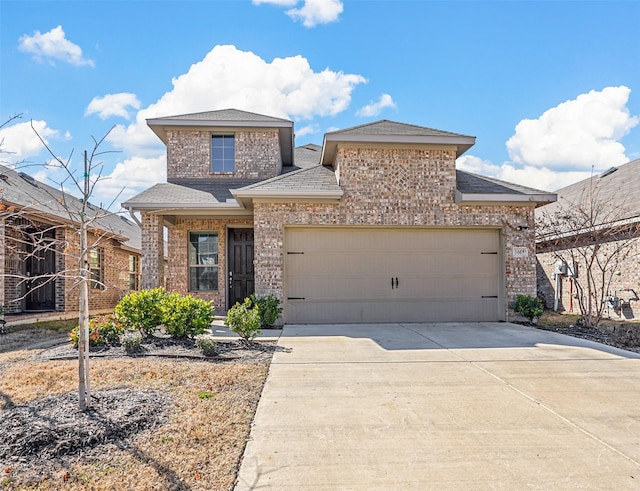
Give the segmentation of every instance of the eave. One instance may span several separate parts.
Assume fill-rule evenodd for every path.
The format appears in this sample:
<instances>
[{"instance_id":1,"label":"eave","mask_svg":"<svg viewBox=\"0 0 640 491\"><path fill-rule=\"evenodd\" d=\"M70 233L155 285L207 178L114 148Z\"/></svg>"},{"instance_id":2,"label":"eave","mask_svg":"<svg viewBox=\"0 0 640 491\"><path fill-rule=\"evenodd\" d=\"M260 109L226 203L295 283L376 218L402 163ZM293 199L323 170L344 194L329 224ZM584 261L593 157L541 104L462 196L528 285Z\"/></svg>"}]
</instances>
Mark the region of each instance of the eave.
<instances>
[{"instance_id":1,"label":"eave","mask_svg":"<svg viewBox=\"0 0 640 491\"><path fill-rule=\"evenodd\" d=\"M552 193L534 194L494 194L466 193L456 190L455 203L462 205L482 205L505 206L509 205L518 206L533 206L538 207L556 201L557 195Z\"/></svg>"}]
</instances>

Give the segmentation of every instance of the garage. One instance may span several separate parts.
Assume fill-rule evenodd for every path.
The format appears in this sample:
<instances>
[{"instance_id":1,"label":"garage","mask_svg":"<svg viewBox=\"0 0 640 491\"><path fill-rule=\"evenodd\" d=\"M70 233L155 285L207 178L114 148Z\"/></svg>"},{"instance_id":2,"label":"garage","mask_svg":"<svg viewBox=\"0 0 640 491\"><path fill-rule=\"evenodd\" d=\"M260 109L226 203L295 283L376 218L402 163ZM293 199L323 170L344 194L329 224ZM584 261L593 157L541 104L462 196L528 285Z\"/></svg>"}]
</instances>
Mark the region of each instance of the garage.
<instances>
[{"instance_id":1,"label":"garage","mask_svg":"<svg viewBox=\"0 0 640 491\"><path fill-rule=\"evenodd\" d=\"M287 323L356 323L401 322L492 321L504 320L504 306L502 260L499 231L495 229L449 228L292 227L285 230L285 318Z\"/></svg>"}]
</instances>

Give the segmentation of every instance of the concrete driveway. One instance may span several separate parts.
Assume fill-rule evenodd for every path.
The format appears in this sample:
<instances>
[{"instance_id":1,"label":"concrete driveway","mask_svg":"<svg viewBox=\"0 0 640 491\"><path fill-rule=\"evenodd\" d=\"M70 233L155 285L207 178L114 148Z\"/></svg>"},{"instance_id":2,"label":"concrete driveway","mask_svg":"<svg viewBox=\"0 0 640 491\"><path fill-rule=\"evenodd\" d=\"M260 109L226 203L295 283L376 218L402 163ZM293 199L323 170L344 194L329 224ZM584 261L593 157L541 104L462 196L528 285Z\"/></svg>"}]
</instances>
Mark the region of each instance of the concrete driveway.
<instances>
[{"instance_id":1,"label":"concrete driveway","mask_svg":"<svg viewBox=\"0 0 640 491\"><path fill-rule=\"evenodd\" d=\"M285 327L278 343L280 350L275 354L243 460L236 489L314 490L501 489L640 489L640 356L594 343L512 324L498 323L448 324L325 325Z\"/></svg>"}]
</instances>

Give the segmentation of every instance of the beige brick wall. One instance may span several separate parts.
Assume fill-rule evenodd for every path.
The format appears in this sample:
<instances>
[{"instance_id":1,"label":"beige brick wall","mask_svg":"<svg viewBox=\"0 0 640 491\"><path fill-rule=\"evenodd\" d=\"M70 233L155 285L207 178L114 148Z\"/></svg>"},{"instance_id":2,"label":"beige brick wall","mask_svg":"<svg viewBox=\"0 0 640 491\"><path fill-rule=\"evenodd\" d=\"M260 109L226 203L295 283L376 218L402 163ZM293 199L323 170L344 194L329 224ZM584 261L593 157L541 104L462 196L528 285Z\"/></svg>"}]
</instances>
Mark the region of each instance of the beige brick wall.
<instances>
[{"instance_id":1,"label":"beige brick wall","mask_svg":"<svg viewBox=\"0 0 640 491\"><path fill-rule=\"evenodd\" d=\"M234 173L224 174L215 174L211 172L211 131L168 131L167 138L167 179L198 179L215 177L220 178L264 179L278 176L282 167L278 134L278 130L253 130L251 131L230 131L225 134L235 134L236 167Z\"/></svg>"},{"instance_id":2,"label":"beige brick wall","mask_svg":"<svg viewBox=\"0 0 640 491\"><path fill-rule=\"evenodd\" d=\"M617 320L636 319L640 318L640 266L640 238L634 240L630 258L626 260L624 266L618 268L614 273L609 293L614 294L624 301L623 308L619 311L609 310L610 318ZM544 299L547 308L553 308L556 289L556 281L554 277L555 262L559 259L553 252L546 252L537 254L537 291L539 296ZM580 313L578 301L575 297L577 293L574 280L566 276L560 276L559 289L559 311L578 314ZM586 286L585 279L585 266L578 262L578 277L577 281ZM559 251L559 254L569 262L570 258L569 251ZM606 243L603 247L603 257L609 253Z\"/></svg>"},{"instance_id":3,"label":"beige brick wall","mask_svg":"<svg viewBox=\"0 0 640 491\"><path fill-rule=\"evenodd\" d=\"M216 312L220 313L226 310L227 278L227 228L250 226L254 223L251 218L241 219L218 220L212 219L178 219L174 227L169 228L169 234L168 253L169 257L168 268L168 279L167 290L184 294L188 293L196 297L212 301ZM197 231L214 231L218 233L218 292L189 292L188 275L188 233Z\"/></svg>"},{"instance_id":4,"label":"beige brick wall","mask_svg":"<svg viewBox=\"0 0 640 491\"><path fill-rule=\"evenodd\" d=\"M142 273L141 287L144 289L157 287L164 284L164 248L163 225L163 216L157 215L142 213L142 259L141 263Z\"/></svg>"},{"instance_id":5,"label":"beige brick wall","mask_svg":"<svg viewBox=\"0 0 640 491\"><path fill-rule=\"evenodd\" d=\"M283 247L285 225L352 225L445 227L452 226L475 227L492 227L501 229L505 267L505 296L509 303L519 294L536 295L536 281L533 206L460 206L455 203L455 152L450 150L345 148L339 150L337 158L340 174L340 183L346 193L338 204L278 203L256 200L254 208L256 259L256 292L260 294L274 293L283 298L284 260ZM525 247L527 256L514 257L513 247ZM516 228L523 224L530 228L521 231Z\"/></svg>"}]
</instances>

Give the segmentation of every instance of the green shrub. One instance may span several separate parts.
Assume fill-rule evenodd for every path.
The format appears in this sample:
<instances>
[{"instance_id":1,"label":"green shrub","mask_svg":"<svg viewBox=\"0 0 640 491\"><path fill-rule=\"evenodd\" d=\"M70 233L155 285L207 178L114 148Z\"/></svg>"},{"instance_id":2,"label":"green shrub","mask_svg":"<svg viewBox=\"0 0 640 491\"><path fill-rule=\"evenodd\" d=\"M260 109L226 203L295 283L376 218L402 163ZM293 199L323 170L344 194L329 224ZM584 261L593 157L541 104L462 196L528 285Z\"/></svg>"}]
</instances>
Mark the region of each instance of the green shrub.
<instances>
[{"instance_id":1,"label":"green shrub","mask_svg":"<svg viewBox=\"0 0 640 491\"><path fill-rule=\"evenodd\" d=\"M516 300L513 305L513 309L531 321L535 318L540 317L544 311L542 302L540 299L532 297L529 295L518 295Z\"/></svg>"},{"instance_id":2,"label":"green shrub","mask_svg":"<svg viewBox=\"0 0 640 491\"><path fill-rule=\"evenodd\" d=\"M158 325L163 324L163 304L167 294L163 288L154 288L156 289L143 290L128 294L115 306L115 313L119 321L128 329L136 329L148 335L152 334Z\"/></svg>"},{"instance_id":3,"label":"green shrub","mask_svg":"<svg viewBox=\"0 0 640 491\"><path fill-rule=\"evenodd\" d=\"M182 295L176 293L165 296L162 306L162 322L165 327L165 331L172 337L177 338L194 337L195 335L202 334L210 327L214 319L214 311L210 302L187 295Z\"/></svg>"},{"instance_id":4,"label":"green shrub","mask_svg":"<svg viewBox=\"0 0 640 491\"><path fill-rule=\"evenodd\" d=\"M131 330L126 330L120 337L120 343L125 349L127 353L131 353L138 350L142 342L142 335L139 331Z\"/></svg>"},{"instance_id":5,"label":"green shrub","mask_svg":"<svg viewBox=\"0 0 640 491\"><path fill-rule=\"evenodd\" d=\"M217 353L217 343L212 336L204 334L195 336L196 345L202 352L204 356L215 356Z\"/></svg>"},{"instance_id":6,"label":"green shrub","mask_svg":"<svg viewBox=\"0 0 640 491\"><path fill-rule=\"evenodd\" d=\"M276 295L272 294L260 297L256 297L253 293L250 297L252 305L258 308L261 322L261 327L272 327L282 312L282 309L280 305L280 301Z\"/></svg>"},{"instance_id":7,"label":"green shrub","mask_svg":"<svg viewBox=\"0 0 640 491\"><path fill-rule=\"evenodd\" d=\"M117 344L121 335L125 329L123 325L117 321L113 314L107 314L89 318L89 342L90 346L97 346L107 344ZM80 326L75 326L69 334L70 341L74 347L78 346L79 340Z\"/></svg>"},{"instance_id":8,"label":"green shrub","mask_svg":"<svg viewBox=\"0 0 640 491\"><path fill-rule=\"evenodd\" d=\"M261 322L259 309L254 307L250 299L246 298L243 304L237 303L228 311L225 325L232 331L237 334L246 341L252 341L260 332Z\"/></svg>"}]
</instances>

